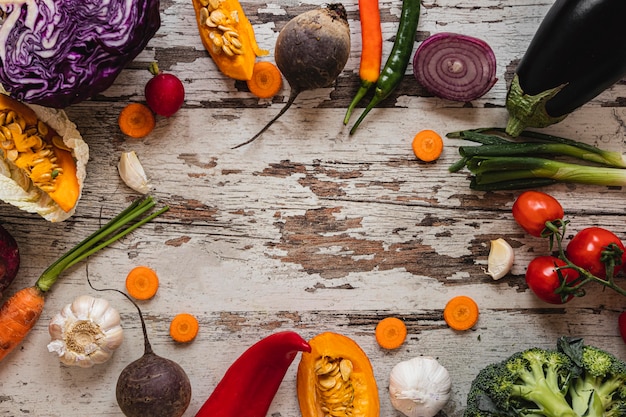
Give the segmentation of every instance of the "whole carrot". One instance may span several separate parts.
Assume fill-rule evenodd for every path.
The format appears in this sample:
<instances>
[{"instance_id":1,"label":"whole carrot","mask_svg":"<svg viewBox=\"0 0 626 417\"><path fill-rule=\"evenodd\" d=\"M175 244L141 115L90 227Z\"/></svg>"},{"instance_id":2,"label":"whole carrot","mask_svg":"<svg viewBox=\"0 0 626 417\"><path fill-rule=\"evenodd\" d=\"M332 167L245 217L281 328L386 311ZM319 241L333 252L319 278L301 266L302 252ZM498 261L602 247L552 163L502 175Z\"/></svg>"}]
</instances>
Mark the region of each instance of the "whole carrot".
<instances>
[{"instance_id":1,"label":"whole carrot","mask_svg":"<svg viewBox=\"0 0 626 417\"><path fill-rule=\"evenodd\" d=\"M10 352L20 344L37 322L44 308L46 294L62 272L89 256L119 239L168 210L167 206L146 216L142 216L156 204L151 196L136 201L109 222L67 252L45 270L36 282L34 286L25 288L15 293L0 308L0 361L4 359Z\"/></svg>"},{"instance_id":2,"label":"whole carrot","mask_svg":"<svg viewBox=\"0 0 626 417\"><path fill-rule=\"evenodd\" d=\"M352 112L356 106L366 94L376 83L379 77L381 67L382 55L382 33L380 19L379 5L378 0L359 0L359 10L361 26L361 31L362 47L359 72L361 82L358 90L348 108L343 123L347 125Z\"/></svg>"}]
</instances>

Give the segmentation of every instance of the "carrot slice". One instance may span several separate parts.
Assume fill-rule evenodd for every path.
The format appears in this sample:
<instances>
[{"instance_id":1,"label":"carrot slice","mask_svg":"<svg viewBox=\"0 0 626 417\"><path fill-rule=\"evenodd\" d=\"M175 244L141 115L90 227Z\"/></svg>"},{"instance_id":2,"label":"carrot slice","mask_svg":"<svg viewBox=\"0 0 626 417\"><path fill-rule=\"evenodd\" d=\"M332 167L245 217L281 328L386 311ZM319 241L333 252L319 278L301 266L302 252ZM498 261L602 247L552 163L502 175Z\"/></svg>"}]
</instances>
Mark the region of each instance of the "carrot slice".
<instances>
[{"instance_id":1,"label":"carrot slice","mask_svg":"<svg viewBox=\"0 0 626 417\"><path fill-rule=\"evenodd\" d=\"M375 331L375 336L378 343L383 349L395 349L401 346L405 341L407 334L407 329L404 323L401 319L394 317L388 317L381 320L377 325Z\"/></svg>"},{"instance_id":2,"label":"carrot slice","mask_svg":"<svg viewBox=\"0 0 626 417\"><path fill-rule=\"evenodd\" d=\"M456 296L449 300L444 309L443 316L449 327L455 330L468 330L478 322L479 312L478 306L474 300L467 296Z\"/></svg>"},{"instance_id":3,"label":"carrot slice","mask_svg":"<svg viewBox=\"0 0 626 417\"><path fill-rule=\"evenodd\" d=\"M126 288L130 296L139 300L146 300L151 298L156 294L159 284L158 276L154 270L145 266L137 266L128 273L126 280Z\"/></svg>"},{"instance_id":4,"label":"carrot slice","mask_svg":"<svg viewBox=\"0 0 626 417\"><path fill-rule=\"evenodd\" d=\"M175 316L171 322L169 330L171 336L174 341L182 343L186 343L192 341L197 335L199 328L199 324L195 316L187 313L182 313Z\"/></svg>"},{"instance_id":5,"label":"carrot slice","mask_svg":"<svg viewBox=\"0 0 626 417\"><path fill-rule=\"evenodd\" d=\"M279 92L282 86L282 76L277 66L270 62L264 61L260 61L254 64L252 78L246 82L251 93L260 98L271 98Z\"/></svg>"},{"instance_id":6,"label":"carrot slice","mask_svg":"<svg viewBox=\"0 0 626 417\"><path fill-rule=\"evenodd\" d=\"M150 109L146 105L139 103L130 103L121 111L118 120L118 125L123 133L133 138L141 138L147 136L154 128L156 123L154 115Z\"/></svg>"},{"instance_id":7,"label":"carrot slice","mask_svg":"<svg viewBox=\"0 0 626 417\"><path fill-rule=\"evenodd\" d=\"M429 162L433 161L439 158L443 150L443 140L439 134L432 130L422 130L415 135L412 144L413 151L416 157L422 161Z\"/></svg>"}]
</instances>

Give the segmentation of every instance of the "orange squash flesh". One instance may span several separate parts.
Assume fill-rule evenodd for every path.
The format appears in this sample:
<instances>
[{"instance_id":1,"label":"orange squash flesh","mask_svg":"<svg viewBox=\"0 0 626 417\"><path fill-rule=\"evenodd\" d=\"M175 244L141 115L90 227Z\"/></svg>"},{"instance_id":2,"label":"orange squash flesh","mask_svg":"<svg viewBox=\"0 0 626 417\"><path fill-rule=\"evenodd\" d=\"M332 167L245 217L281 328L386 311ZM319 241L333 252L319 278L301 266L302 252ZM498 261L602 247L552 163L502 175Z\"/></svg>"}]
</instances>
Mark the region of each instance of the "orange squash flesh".
<instances>
[{"instance_id":1,"label":"orange squash flesh","mask_svg":"<svg viewBox=\"0 0 626 417\"><path fill-rule=\"evenodd\" d=\"M236 38L241 44L241 53L230 55L224 52L211 38L217 35L224 34L223 30L206 26L206 12L202 13L202 9L209 10L213 6L207 6L208 0L193 0L198 28L202 43L221 72L232 79L248 81L252 78L254 64L257 56L267 55L269 51L260 49L257 43L252 26L245 14L238 0L218 0L213 3L219 5L218 9L228 21L222 25L232 28L237 34Z\"/></svg>"},{"instance_id":2,"label":"orange squash flesh","mask_svg":"<svg viewBox=\"0 0 626 417\"><path fill-rule=\"evenodd\" d=\"M56 164L63 170L55 178L55 190L47 192L51 199L56 202L61 209L68 213L75 206L80 196L80 185L78 180L76 162L72 154L69 150L61 148L55 145L53 138L59 135L50 126L46 125L48 132L42 139L51 146L56 159ZM37 126L40 121L32 108L4 94L0 94L0 110L12 110L20 116L26 123L27 127Z\"/></svg>"},{"instance_id":3,"label":"orange squash flesh","mask_svg":"<svg viewBox=\"0 0 626 417\"><path fill-rule=\"evenodd\" d=\"M326 415L321 410L323 399L318 388L318 376L315 368L318 360L325 356L334 359L348 359L352 364L353 368L349 378L349 383L354 389L354 397L349 407L353 407L352 415L367 417L379 417L380 409L378 390L372 367L368 357L355 341L343 335L331 332L326 332L316 336L308 342L312 349L310 353L303 352L297 371L297 394L302 417L317 417Z\"/></svg>"}]
</instances>

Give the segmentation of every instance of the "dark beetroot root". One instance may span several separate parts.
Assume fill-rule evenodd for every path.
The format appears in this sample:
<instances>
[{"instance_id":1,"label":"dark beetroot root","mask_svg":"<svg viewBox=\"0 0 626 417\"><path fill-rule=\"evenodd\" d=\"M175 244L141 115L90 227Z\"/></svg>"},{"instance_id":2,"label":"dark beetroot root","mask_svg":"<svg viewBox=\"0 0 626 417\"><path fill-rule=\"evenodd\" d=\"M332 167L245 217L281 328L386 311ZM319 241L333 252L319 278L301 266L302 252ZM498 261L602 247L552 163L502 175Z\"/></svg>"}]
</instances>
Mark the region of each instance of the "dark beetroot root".
<instances>
[{"instance_id":1,"label":"dark beetroot root","mask_svg":"<svg viewBox=\"0 0 626 417\"><path fill-rule=\"evenodd\" d=\"M0 226L0 296L5 289L12 283L18 272L20 264L20 258L19 249L17 243L13 237L4 227Z\"/></svg>"},{"instance_id":2,"label":"dark beetroot root","mask_svg":"<svg viewBox=\"0 0 626 417\"><path fill-rule=\"evenodd\" d=\"M290 20L280 32L275 47L275 62L291 88L289 99L279 113L254 136L249 140L234 147L238 148L252 142L262 134L280 117L285 113L302 91L328 87L335 81L346 65L350 52L350 31L344 6L340 4L331 4L325 8L314 9L303 13Z\"/></svg>"},{"instance_id":3,"label":"dark beetroot root","mask_svg":"<svg viewBox=\"0 0 626 417\"><path fill-rule=\"evenodd\" d=\"M149 416L154 417L181 417L191 401L191 387L190 382L185 372L178 364L171 360L159 356L150 351L135 361L129 364L120 374L116 388L116 395L118 404L125 415L129 417Z\"/></svg>"},{"instance_id":4,"label":"dark beetroot root","mask_svg":"<svg viewBox=\"0 0 626 417\"><path fill-rule=\"evenodd\" d=\"M144 318L140 308L134 300L127 294L119 290L107 288L101 289L94 288L87 277L90 286L96 291L115 291L126 297L137 309L141 323L144 340L144 353L142 357L132 362L125 367L118 378L116 389L116 399L121 410L126 417L181 417L189 406L191 400L192 390L190 380L181 366L175 362L157 355L153 352L148 337Z\"/></svg>"}]
</instances>

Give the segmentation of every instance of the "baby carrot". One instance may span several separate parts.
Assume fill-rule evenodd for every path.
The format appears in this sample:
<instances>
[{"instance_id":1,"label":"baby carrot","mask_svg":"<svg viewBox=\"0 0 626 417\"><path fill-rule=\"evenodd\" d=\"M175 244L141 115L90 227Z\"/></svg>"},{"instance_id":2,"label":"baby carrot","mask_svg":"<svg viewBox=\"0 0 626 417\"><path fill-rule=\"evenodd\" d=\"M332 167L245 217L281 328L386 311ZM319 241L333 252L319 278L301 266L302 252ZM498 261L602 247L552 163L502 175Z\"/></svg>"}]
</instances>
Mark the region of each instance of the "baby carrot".
<instances>
[{"instance_id":1,"label":"baby carrot","mask_svg":"<svg viewBox=\"0 0 626 417\"><path fill-rule=\"evenodd\" d=\"M282 86L282 75L277 66L270 62L264 61L259 61L254 64L252 78L246 82L251 93L260 98L271 98L279 92Z\"/></svg>"},{"instance_id":2,"label":"baby carrot","mask_svg":"<svg viewBox=\"0 0 626 417\"><path fill-rule=\"evenodd\" d=\"M354 109L359 102L376 83L379 77L381 67L382 53L382 33L378 0L358 0L361 29L362 48L361 55L359 73L361 84L356 94L348 108L344 120L344 126L348 123L350 117Z\"/></svg>"},{"instance_id":3,"label":"baby carrot","mask_svg":"<svg viewBox=\"0 0 626 417\"><path fill-rule=\"evenodd\" d=\"M375 330L375 338L380 346L385 349L395 349L401 346L405 341L407 334L407 329L404 323L401 319L394 317L387 317L378 323Z\"/></svg>"},{"instance_id":4,"label":"baby carrot","mask_svg":"<svg viewBox=\"0 0 626 417\"><path fill-rule=\"evenodd\" d=\"M479 310L475 301L471 298L467 296L456 296L449 300L444 309L443 314L444 319L450 328L457 330L467 330L474 326L478 320L479 314Z\"/></svg>"},{"instance_id":5,"label":"baby carrot","mask_svg":"<svg viewBox=\"0 0 626 417\"><path fill-rule=\"evenodd\" d=\"M412 142L412 148L416 157L422 161L429 162L433 161L439 158L443 150L443 141L440 135L432 130L422 130L416 134Z\"/></svg>"},{"instance_id":6,"label":"baby carrot","mask_svg":"<svg viewBox=\"0 0 626 417\"><path fill-rule=\"evenodd\" d=\"M195 316L187 313L180 313L173 318L170 324L169 333L173 340L177 342L184 343L192 341L197 335L199 328L199 324Z\"/></svg>"},{"instance_id":7,"label":"baby carrot","mask_svg":"<svg viewBox=\"0 0 626 417\"><path fill-rule=\"evenodd\" d=\"M138 300L146 300L152 298L157 292L159 285L159 280L155 271L147 266L137 266L128 273L125 284L129 295Z\"/></svg>"},{"instance_id":8,"label":"baby carrot","mask_svg":"<svg viewBox=\"0 0 626 417\"><path fill-rule=\"evenodd\" d=\"M118 125L123 133L133 138L141 138L147 136L154 128L156 123L154 115L151 110L147 106L140 103L130 103L121 111L118 120Z\"/></svg>"}]
</instances>

